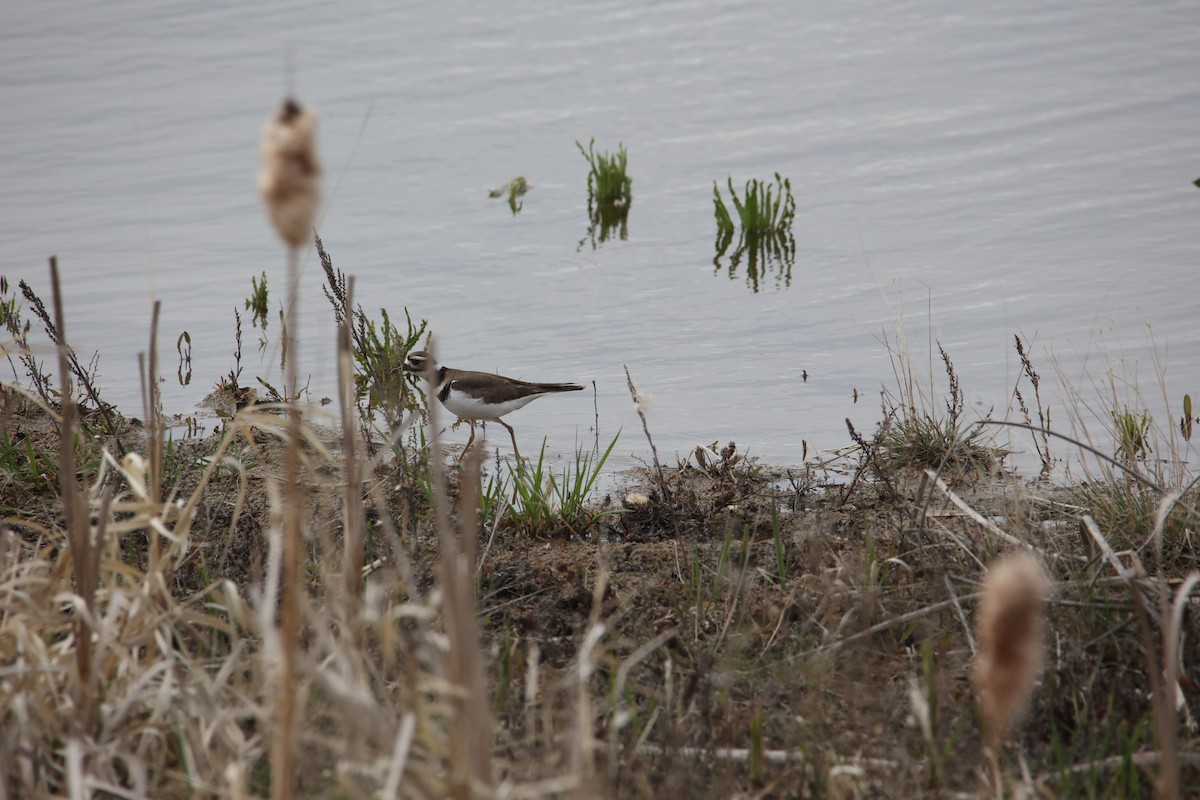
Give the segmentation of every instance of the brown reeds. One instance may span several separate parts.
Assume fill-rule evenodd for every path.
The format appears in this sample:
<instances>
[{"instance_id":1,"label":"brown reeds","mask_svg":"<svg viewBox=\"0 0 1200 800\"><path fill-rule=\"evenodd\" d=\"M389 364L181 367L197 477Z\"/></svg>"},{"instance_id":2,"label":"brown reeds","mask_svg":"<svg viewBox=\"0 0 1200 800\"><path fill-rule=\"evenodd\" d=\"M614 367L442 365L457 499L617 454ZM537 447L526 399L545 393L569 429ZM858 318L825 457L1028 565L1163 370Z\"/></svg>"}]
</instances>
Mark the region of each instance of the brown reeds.
<instances>
[{"instance_id":1,"label":"brown reeds","mask_svg":"<svg viewBox=\"0 0 1200 800\"><path fill-rule=\"evenodd\" d=\"M494 767L491 754L494 736L489 694L483 664L474 577L478 545L477 488L483 449L477 447L464 463L457 529L451 520L449 494L445 476L442 443L439 432L437 404L431 403L429 409L431 437L430 469L439 547L438 571L442 592L442 614L448 645L446 656L447 676L456 690L451 699L452 717L449 723L449 795L461 800L493 794L495 788Z\"/></svg>"},{"instance_id":2,"label":"brown reeds","mask_svg":"<svg viewBox=\"0 0 1200 800\"><path fill-rule=\"evenodd\" d=\"M75 479L75 452L72 444L76 429L77 412L68 367L68 348L57 259L50 257L50 268L55 324L58 332L57 349L60 386L61 420L61 446L59 450L59 476L64 521L72 559L75 601L81 605L76 615L73 633L75 642L75 724L71 733L78 737L88 736L95 719L95 677L93 669L92 631L89 621L93 616L99 566L99 549L93 537L82 491Z\"/></svg>"},{"instance_id":3,"label":"brown reeds","mask_svg":"<svg viewBox=\"0 0 1200 800\"><path fill-rule=\"evenodd\" d=\"M988 744L994 751L1003 741L1014 722L1025 708L1042 664L1043 634L1043 613L1050 584L1045 572L1035 557L1025 551L1004 556L988 570L984 578L981 602L975 618L975 634L980 648L973 665L972 677L985 724Z\"/></svg>"},{"instance_id":4,"label":"brown reeds","mask_svg":"<svg viewBox=\"0 0 1200 800\"><path fill-rule=\"evenodd\" d=\"M301 511L306 495L300 484L301 417L297 393L296 366L298 356L295 337L298 331L298 248L311 238L319 197L320 164L315 147L316 114L289 97L263 130L259 189L276 231L289 246L287 319L283 349L289 424L284 459L283 529L284 535L280 605L280 668L276 707L277 723L272 752L272 796L277 800L293 796L297 729L296 712L301 699L296 670L300 631L303 541Z\"/></svg>"}]
</instances>

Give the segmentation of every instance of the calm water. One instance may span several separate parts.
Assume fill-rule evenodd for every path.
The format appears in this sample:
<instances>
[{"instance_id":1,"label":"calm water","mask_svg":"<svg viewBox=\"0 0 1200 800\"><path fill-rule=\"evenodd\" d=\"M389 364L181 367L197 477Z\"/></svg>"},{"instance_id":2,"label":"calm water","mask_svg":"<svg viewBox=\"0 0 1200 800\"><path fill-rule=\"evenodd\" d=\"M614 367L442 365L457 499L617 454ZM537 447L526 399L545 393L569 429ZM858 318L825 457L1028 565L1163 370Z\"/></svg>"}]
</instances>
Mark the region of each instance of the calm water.
<instances>
[{"instance_id":1,"label":"calm water","mask_svg":"<svg viewBox=\"0 0 1200 800\"><path fill-rule=\"evenodd\" d=\"M1200 331L1195 314L1200 222L1196 133L1200 128L1200 9L1193 3L912 3L634 2L259 5L227 2L41 3L22 0L0 9L0 270L46 290L46 256L57 253L66 281L70 339L83 352L99 351L104 396L139 416L136 353L146 347L151 297L164 301L163 350L185 329L193 337L194 382L166 388L166 408L186 413L233 364L233 313L264 269L282 300L284 259L254 194L258 131L282 93L284 43L296 43L298 96L319 108L328 208L320 229L338 268L356 275L363 305L429 318L444 363L540 380L596 381L601 436L623 429L620 465L648 456L621 367L655 400L648 417L661 453L686 452L694 443L733 439L771 463L799 463L802 449L845 446L845 417L867 431L879 417L878 390L893 381L882 335L894 338L901 309L919 362L927 368L930 335L947 346L972 406L1005 409L1017 373L1012 334L1031 340L1046 383L1054 383L1053 355L1071 381L1087 387L1115 365L1152 384L1151 335L1165 364L1169 397L1200 391ZM777 171L791 179L797 204L790 280L771 270L754 286L742 264L731 276L727 256L714 268L713 180L767 178ZM586 165L574 144L594 136L599 150L628 146L634 196L626 239L579 245L587 232ZM527 452L546 435L556 453L592 439L591 397L550 397L510 417ZM302 349L318 397L333 385L332 326L314 258L305 270ZM519 174L535 185L517 216L486 192ZM247 377L279 376L246 335Z\"/></svg>"}]
</instances>

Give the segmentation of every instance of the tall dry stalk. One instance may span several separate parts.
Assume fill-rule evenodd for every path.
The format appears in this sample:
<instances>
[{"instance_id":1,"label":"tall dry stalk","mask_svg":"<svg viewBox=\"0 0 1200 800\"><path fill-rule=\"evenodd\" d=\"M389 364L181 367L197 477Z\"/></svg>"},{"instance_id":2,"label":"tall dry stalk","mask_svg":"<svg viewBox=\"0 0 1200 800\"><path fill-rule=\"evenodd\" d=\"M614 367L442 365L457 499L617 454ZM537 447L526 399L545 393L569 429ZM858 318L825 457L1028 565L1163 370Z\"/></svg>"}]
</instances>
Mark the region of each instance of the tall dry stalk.
<instances>
[{"instance_id":1,"label":"tall dry stalk","mask_svg":"<svg viewBox=\"0 0 1200 800\"><path fill-rule=\"evenodd\" d=\"M296 735L296 709L299 702L296 664L300 630L300 596L303 588L301 571L303 555L301 507L306 500L300 482L301 417L296 394L296 365L297 351L295 337L298 327L297 291L298 275L298 251L294 246L289 250L288 265L289 275L287 329L288 343L286 347L289 357L286 362L285 389L289 398L287 435L285 440L283 501L284 507L284 539L280 613L280 633L281 661L277 700L277 721L272 763L273 797L277 800L286 800L292 796Z\"/></svg>"},{"instance_id":2,"label":"tall dry stalk","mask_svg":"<svg viewBox=\"0 0 1200 800\"><path fill-rule=\"evenodd\" d=\"M77 676L75 687L76 724L73 735L88 737L95 720L95 679L92 661L92 633L89 620L93 618L94 603L99 565L99 551L92 541L89 518L82 491L76 481L76 469L74 448L76 413L68 363L68 348L57 259L50 257L50 272L57 339L57 352L60 387L61 419L59 455L59 479L65 526L70 547L75 584L74 592L84 606L74 619L74 632Z\"/></svg>"},{"instance_id":3,"label":"tall dry stalk","mask_svg":"<svg viewBox=\"0 0 1200 800\"><path fill-rule=\"evenodd\" d=\"M145 434L149 468L146 482L147 498L153 506L161 503L163 441L164 426L162 416L160 387L157 378L157 334L162 301L157 300L153 302L148 361L142 352L138 356L145 424ZM159 531L153 527L148 531L149 549L148 576L162 584L158 589L164 596L167 592L165 577L162 573L162 543Z\"/></svg>"},{"instance_id":4,"label":"tall dry stalk","mask_svg":"<svg viewBox=\"0 0 1200 800\"><path fill-rule=\"evenodd\" d=\"M658 457L657 450L652 439L645 414L645 410L648 406L649 396L639 392L632 379L627 366L624 366L627 379L627 384L635 410L641 420L644 432L652 451L652 455L658 478L658 486L665 502L670 502L670 490L667 484L661 463Z\"/></svg>"},{"instance_id":5,"label":"tall dry stalk","mask_svg":"<svg viewBox=\"0 0 1200 800\"><path fill-rule=\"evenodd\" d=\"M467 800L478 795L489 796L494 792L495 782L492 762L493 726L483 660L474 581L478 531L478 502L475 489L478 485L483 448L478 446L469 452L462 474L457 536L450 518L449 492L445 477L441 438L439 432L437 402L429 404L429 422L431 431L430 468L439 546L439 573L443 596L443 616L449 647L447 662L448 677L461 691L450 700L454 711L450 732L450 793L457 800Z\"/></svg>"},{"instance_id":6,"label":"tall dry stalk","mask_svg":"<svg viewBox=\"0 0 1200 800\"><path fill-rule=\"evenodd\" d=\"M281 800L292 797L295 770L296 708L301 699L297 697L296 654L300 630L303 540L300 508L305 499L300 482L301 415L298 405L296 367L298 352L295 338L299 330L298 295L298 248L311 239L319 198L320 165L315 146L316 114L289 97L265 128L262 139L259 189L272 222L288 248L288 287L285 343L285 390L288 400L288 429L284 460L284 542L280 618L280 676L277 693L277 723L272 755L272 797Z\"/></svg>"},{"instance_id":7,"label":"tall dry stalk","mask_svg":"<svg viewBox=\"0 0 1200 800\"><path fill-rule=\"evenodd\" d=\"M363 587L363 550L365 535L365 520L362 502L361 461L358 455L358 436L355 421L355 387L353 375L352 328L352 314L355 279L350 275L344 303L344 312L338 330L337 350L339 395L341 417L345 488L343 511L344 538L343 545L343 571L348 627L352 630L356 629L353 619L357 614L356 609L361 600Z\"/></svg>"}]
</instances>

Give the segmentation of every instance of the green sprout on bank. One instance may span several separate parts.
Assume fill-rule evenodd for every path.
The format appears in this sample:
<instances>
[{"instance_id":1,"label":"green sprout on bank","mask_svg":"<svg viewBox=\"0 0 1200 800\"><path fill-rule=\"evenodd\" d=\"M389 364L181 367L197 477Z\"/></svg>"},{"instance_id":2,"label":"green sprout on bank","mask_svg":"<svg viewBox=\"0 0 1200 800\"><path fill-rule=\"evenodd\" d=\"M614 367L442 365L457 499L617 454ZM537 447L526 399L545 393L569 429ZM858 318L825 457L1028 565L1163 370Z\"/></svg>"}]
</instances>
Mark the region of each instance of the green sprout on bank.
<instances>
[{"instance_id":1,"label":"green sprout on bank","mask_svg":"<svg viewBox=\"0 0 1200 800\"><path fill-rule=\"evenodd\" d=\"M518 460L515 467L510 469L509 480L501 481L496 487L502 491L511 484L512 501L506 505L505 520L507 524L533 535L580 533L601 519L617 512L613 510L598 510L588 504L590 494L619 438L619 432L603 452L591 452L577 448L573 466L567 463L559 473L546 461L546 444L544 440L536 463ZM483 510L500 505L493 501Z\"/></svg>"},{"instance_id":2,"label":"green sprout on bank","mask_svg":"<svg viewBox=\"0 0 1200 800\"><path fill-rule=\"evenodd\" d=\"M1180 421L1180 426L1181 434L1186 442L1191 440L1193 429L1193 423L1200 421L1193 414L1192 398L1190 394L1184 394L1182 402L1183 410L1183 414Z\"/></svg>"},{"instance_id":3,"label":"green sprout on bank","mask_svg":"<svg viewBox=\"0 0 1200 800\"><path fill-rule=\"evenodd\" d=\"M608 240L615 233L622 241L628 237L627 219L632 200L631 188L633 180L627 175L628 153L622 143L615 154L595 152L593 137L586 148L576 139L576 145L589 164L588 183L588 206L589 226L587 234L580 243L580 247L590 239L593 247Z\"/></svg>"},{"instance_id":4,"label":"green sprout on bank","mask_svg":"<svg viewBox=\"0 0 1200 800\"><path fill-rule=\"evenodd\" d=\"M1116 457L1126 461L1136 461L1145 460L1153 450L1150 441L1150 431L1152 420L1147 412L1135 413L1125 407L1119 412L1115 410L1111 412L1116 440Z\"/></svg>"},{"instance_id":5,"label":"green sprout on bank","mask_svg":"<svg viewBox=\"0 0 1200 800\"><path fill-rule=\"evenodd\" d=\"M353 302L352 289L344 273L337 269L318 235L314 240L327 281L323 290L334 311L335 321L339 326L349 315L351 336L350 348L354 361L354 387L361 420L365 425L378 410L390 428L395 429L401 425L406 412L413 411L424 414L425 404L418 387L417 377L404 374L401 367L408 353L416 348L426 333L427 321L423 319L415 322L405 306L405 327L401 328L392 323L386 308L380 308L381 321L377 322L367 316L361 305Z\"/></svg>"},{"instance_id":6,"label":"green sprout on bank","mask_svg":"<svg viewBox=\"0 0 1200 800\"><path fill-rule=\"evenodd\" d=\"M718 184L714 181L714 214L717 226L714 266L718 272L722 268L721 259L733 244L734 233L740 230L738 241L729 258L728 271L731 279L736 277L738 266L744 258L747 262L747 284L758 293L761 279L771 272L776 272L776 284L786 286L791 284L791 270L795 256L795 240L791 231L796 207L789 180L775 173L775 183L753 179L747 182L740 198L729 177L728 184L730 200L737 214L737 224L722 197Z\"/></svg>"}]
</instances>

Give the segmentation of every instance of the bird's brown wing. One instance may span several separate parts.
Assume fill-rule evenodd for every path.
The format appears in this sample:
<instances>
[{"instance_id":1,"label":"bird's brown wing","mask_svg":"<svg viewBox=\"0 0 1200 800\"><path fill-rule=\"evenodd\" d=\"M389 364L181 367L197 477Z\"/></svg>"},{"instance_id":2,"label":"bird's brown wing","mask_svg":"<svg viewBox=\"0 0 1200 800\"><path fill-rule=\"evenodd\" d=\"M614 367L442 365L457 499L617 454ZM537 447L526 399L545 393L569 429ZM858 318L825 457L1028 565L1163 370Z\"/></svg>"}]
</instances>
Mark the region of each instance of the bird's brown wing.
<instances>
[{"instance_id":1,"label":"bird's brown wing","mask_svg":"<svg viewBox=\"0 0 1200 800\"><path fill-rule=\"evenodd\" d=\"M450 385L453 389L474 397L486 395L494 402L505 402L533 395L582 390L582 386L569 383L540 383L528 382L488 373L465 371L458 371L452 376Z\"/></svg>"}]
</instances>

